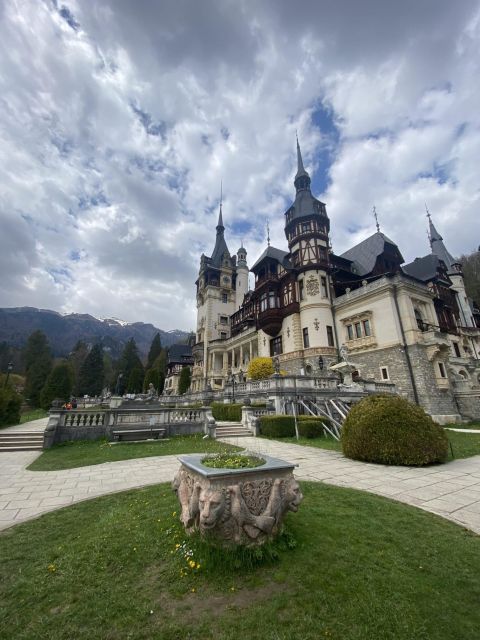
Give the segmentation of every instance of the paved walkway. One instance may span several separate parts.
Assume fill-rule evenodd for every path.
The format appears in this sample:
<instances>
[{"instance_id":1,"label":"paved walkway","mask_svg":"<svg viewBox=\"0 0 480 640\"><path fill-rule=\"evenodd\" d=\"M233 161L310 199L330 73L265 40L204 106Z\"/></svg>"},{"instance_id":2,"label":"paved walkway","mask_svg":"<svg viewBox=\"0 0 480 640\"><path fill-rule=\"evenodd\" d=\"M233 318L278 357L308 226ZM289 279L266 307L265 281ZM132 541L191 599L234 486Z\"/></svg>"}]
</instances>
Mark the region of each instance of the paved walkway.
<instances>
[{"instance_id":1,"label":"paved walkway","mask_svg":"<svg viewBox=\"0 0 480 640\"><path fill-rule=\"evenodd\" d=\"M246 437L225 440L257 452L284 458L299 465L295 475L302 480L322 481L329 484L360 489L397 500L443 516L480 534L480 456L450 462L444 465L425 468L389 467L346 460L340 453L268 440ZM27 472L26 468L41 452L0 452L0 530L42 514L84 500L119 491L170 481L179 467L175 456L154 457L101 464L61 471L39 472Z\"/></svg>"}]
</instances>

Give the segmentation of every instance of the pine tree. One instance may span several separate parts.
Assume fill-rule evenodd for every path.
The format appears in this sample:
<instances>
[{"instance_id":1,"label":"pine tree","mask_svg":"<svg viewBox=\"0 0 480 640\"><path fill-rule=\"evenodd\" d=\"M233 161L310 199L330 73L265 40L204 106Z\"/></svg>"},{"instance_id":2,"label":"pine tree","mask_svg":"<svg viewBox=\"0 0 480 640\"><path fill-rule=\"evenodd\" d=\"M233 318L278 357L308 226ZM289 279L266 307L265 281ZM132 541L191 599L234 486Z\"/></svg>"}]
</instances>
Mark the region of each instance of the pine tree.
<instances>
[{"instance_id":1,"label":"pine tree","mask_svg":"<svg viewBox=\"0 0 480 640\"><path fill-rule=\"evenodd\" d=\"M81 340L79 340L74 347L72 351L69 355L68 360L71 365L73 373L74 379L74 384L73 391L75 395L82 395L79 386L80 372L83 365L89 353L88 348L85 342Z\"/></svg>"},{"instance_id":2,"label":"pine tree","mask_svg":"<svg viewBox=\"0 0 480 640\"><path fill-rule=\"evenodd\" d=\"M127 385L127 393L140 393L143 387L144 373L143 366L135 366L132 370L128 378Z\"/></svg>"},{"instance_id":3,"label":"pine tree","mask_svg":"<svg viewBox=\"0 0 480 640\"><path fill-rule=\"evenodd\" d=\"M162 350L161 338L158 332L153 339L149 350L147 364L147 368L151 368L157 357L161 354Z\"/></svg>"},{"instance_id":4,"label":"pine tree","mask_svg":"<svg viewBox=\"0 0 480 640\"><path fill-rule=\"evenodd\" d=\"M80 370L78 382L78 395L82 395L96 396L101 394L104 382L104 362L103 349L100 344L95 344L87 356Z\"/></svg>"},{"instance_id":5,"label":"pine tree","mask_svg":"<svg viewBox=\"0 0 480 640\"><path fill-rule=\"evenodd\" d=\"M146 372L143 385L144 391L147 391L150 383L153 385L157 393L161 394L164 386L165 376L159 369L155 368L149 368Z\"/></svg>"},{"instance_id":6,"label":"pine tree","mask_svg":"<svg viewBox=\"0 0 480 640\"><path fill-rule=\"evenodd\" d=\"M472 298L476 303L480 305L480 250L467 255L461 256L459 260L462 264L462 268L464 279L465 288L468 296Z\"/></svg>"},{"instance_id":7,"label":"pine tree","mask_svg":"<svg viewBox=\"0 0 480 640\"><path fill-rule=\"evenodd\" d=\"M189 366L184 366L181 371L180 375L178 391L181 395L187 392L190 387L191 381L191 371Z\"/></svg>"},{"instance_id":8,"label":"pine tree","mask_svg":"<svg viewBox=\"0 0 480 640\"><path fill-rule=\"evenodd\" d=\"M49 347L47 338L42 331L38 330L31 334L27 342L24 352L24 358L26 373L25 396L29 401L31 406L36 407L40 406L40 394L52 369L52 355Z\"/></svg>"},{"instance_id":9,"label":"pine tree","mask_svg":"<svg viewBox=\"0 0 480 640\"><path fill-rule=\"evenodd\" d=\"M49 375L40 395L40 404L45 409L49 409L52 403L52 401L56 399L64 401L68 401L71 397L73 385L73 375L71 367L67 362L63 362L56 365Z\"/></svg>"},{"instance_id":10,"label":"pine tree","mask_svg":"<svg viewBox=\"0 0 480 640\"><path fill-rule=\"evenodd\" d=\"M122 394L127 390L127 392L139 392L142 390L144 375L144 371L142 363L138 355L138 350L134 339L132 337L126 344L119 362L117 368L115 379L118 379L118 374L122 374L120 385L119 393ZM138 390L135 391L128 391L134 387ZM131 375L134 370L136 371L131 380Z\"/></svg>"}]
</instances>

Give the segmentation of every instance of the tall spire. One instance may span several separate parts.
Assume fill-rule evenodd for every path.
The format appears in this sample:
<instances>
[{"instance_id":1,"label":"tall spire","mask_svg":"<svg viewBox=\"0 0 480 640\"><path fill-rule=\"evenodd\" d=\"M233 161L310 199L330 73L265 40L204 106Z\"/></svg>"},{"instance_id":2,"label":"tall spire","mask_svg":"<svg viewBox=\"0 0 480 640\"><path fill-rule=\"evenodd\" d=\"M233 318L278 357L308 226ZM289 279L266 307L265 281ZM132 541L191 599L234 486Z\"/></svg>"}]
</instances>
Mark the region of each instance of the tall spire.
<instances>
[{"instance_id":1,"label":"tall spire","mask_svg":"<svg viewBox=\"0 0 480 640\"><path fill-rule=\"evenodd\" d=\"M222 212L223 198L223 181L221 181L220 200L219 212L219 216L217 225L216 230L217 228L217 233L220 231L224 231L223 218Z\"/></svg>"},{"instance_id":2,"label":"tall spire","mask_svg":"<svg viewBox=\"0 0 480 640\"><path fill-rule=\"evenodd\" d=\"M378 233L380 232L380 226L378 220L378 216L377 214L375 204L373 207L373 215L375 219L376 223L377 234Z\"/></svg>"},{"instance_id":3,"label":"tall spire","mask_svg":"<svg viewBox=\"0 0 480 640\"><path fill-rule=\"evenodd\" d=\"M296 136L297 152L297 172L294 180L294 184L297 190L304 189L309 189L311 180L309 175L306 171L304 167L303 162L301 151L298 139L298 136Z\"/></svg>"}]
</instances>

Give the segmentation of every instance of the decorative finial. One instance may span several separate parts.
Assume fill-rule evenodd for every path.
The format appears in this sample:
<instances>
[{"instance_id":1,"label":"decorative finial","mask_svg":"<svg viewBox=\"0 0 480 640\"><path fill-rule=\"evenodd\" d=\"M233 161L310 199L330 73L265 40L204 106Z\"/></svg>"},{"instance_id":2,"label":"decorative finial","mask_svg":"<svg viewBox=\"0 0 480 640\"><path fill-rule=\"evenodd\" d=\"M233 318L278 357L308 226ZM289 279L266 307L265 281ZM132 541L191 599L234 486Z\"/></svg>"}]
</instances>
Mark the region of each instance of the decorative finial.
<instances>
[{"instance_id":1,"label":"decorative finial","mask_svg":"<svg viewBox=\"0 0 480 640\"><path fill-rule=\"evenodd\" d=\"M220 201L219 210L219 214L217 226L217 230L222 230L223 228L223 217L222 213L223 197L223 180L221 180Z\"/></svg>"},{"instance_id":2,"label":"decorative finial","mask_svg":"<svg viewBox=\"0 0 480 640\"><path fill-rule=\"evenodd\" d=\"M270 239L269 222L267 218L266 222L267 234L267 245L270 246Z\"/></svg>"},{"instance_id":3,"label":"decorative finial","mask_svg":"<svg viewBox=\"0 0 480 640\"><path fill-rule=\"evenodd\" d=\"M430 222L431 220L431 216L426 203L425 201L425 207L427 218L428 218Z\"/></svg>"},{"instance_id":4,"label":"decorative finial","mask_svg":"<svg viewBox=\"0 0 480 640\"><path fill-rule=\"evenodd\" d=\"M377 232L380 232L380 228L378 220L378 218L375 205L373 207L373 214L376 222L376 226Z\"/></svg>"}]
</instances>

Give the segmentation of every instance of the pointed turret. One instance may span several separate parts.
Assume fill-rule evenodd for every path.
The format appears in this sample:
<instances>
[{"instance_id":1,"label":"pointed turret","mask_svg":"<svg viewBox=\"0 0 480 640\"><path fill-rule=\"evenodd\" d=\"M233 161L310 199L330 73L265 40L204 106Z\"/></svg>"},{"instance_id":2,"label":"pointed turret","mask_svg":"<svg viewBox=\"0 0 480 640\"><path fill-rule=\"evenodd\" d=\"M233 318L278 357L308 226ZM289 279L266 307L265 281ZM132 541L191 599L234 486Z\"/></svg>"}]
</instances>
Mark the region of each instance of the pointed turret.
<instances>
[{"instance_id":1,"label":"pointed turret","mask_svg":"<svg viewBox=\"0 0 480 640\"><path fill-rule=\"evenodd\" d=\"M302 189L310 189L311 180L309 175L304 168L302 156L300 147L299 142L297 136L297 172L294 180L294 184L297 192Z\"/></svg>"},{"instance_id":2,"label":"pointed turret","mask_svg":"<svg viewBox=\"0 0 480 640\"><path fill-rule=\"evenodd\" d=\"M225 228L223 223L222 202L222 194L221 196L219 211L218 222L216 228L216 240L214 249L211 258L212 264L219 267L224 259L225 253L230 258L230 254L225 240L224 235Z\"/></svg>"},{"instance_id":3,"label":"pointed turret","mask_svg":"<svg viewBox=\"0 0 480 640\"><path fill-rule=\"evenodd\" d=\"M448 251L444 245L442 237L435 227L432 221L430 213L426 213L429 220L429 236L432 254L435 255L444 262L447 267L448 273L457 273L461 271L461 266Z\"/></svg>"}]
</instances>

